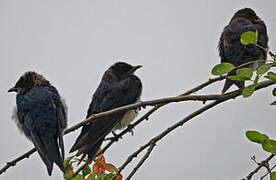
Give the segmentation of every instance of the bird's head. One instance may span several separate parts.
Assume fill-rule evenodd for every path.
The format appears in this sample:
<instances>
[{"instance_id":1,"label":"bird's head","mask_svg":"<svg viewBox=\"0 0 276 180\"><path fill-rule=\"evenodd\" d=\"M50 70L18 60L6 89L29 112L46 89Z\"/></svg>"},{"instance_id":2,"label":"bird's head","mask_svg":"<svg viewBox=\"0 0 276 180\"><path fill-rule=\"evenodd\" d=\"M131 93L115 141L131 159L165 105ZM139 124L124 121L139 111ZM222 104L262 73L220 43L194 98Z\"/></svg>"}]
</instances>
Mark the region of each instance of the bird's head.
<instances>
[{"instance_id":1,"label":"bird's head","mask_svg":"<svg viewBox=\"0 0 276 180\"><path fill-rule=\"evenodd\" d=\"M113 65L106 71L105 75L111 75L113 77L117 79L121 79L130 75L134 74L134 72L138 69L142 67L141 65L133 66L127 63L123 62L118 62Z\"/></svg>"},{"instance_id":2,"label":"bird's head","mask_svg":"<svg viewBox=\"0 0 276 180\"><path fill-rule=\"evenodd\" d=\"M260 20L260 19L256 14L251 8L245 8L238 10L234 15L232 18L230 22L231 22L237 18L244 18L252 22L253 23L257 22L256 21Z\"/></svg>"},{"instance_id":3,"label":"bird's head","mask_svg":"<svg viewBox=\"0 0 276 180\"><path fill-rule=\"evenodd\" d=\"M28 92L32 89L38 86L40 86L49 85L50 83L41 75L35 72L27 71L29 72L24 73L19 79L16 83L14 87L8 90L8 92L15 92L19 94L24 94Z\"/></svg>"}]
</instances>

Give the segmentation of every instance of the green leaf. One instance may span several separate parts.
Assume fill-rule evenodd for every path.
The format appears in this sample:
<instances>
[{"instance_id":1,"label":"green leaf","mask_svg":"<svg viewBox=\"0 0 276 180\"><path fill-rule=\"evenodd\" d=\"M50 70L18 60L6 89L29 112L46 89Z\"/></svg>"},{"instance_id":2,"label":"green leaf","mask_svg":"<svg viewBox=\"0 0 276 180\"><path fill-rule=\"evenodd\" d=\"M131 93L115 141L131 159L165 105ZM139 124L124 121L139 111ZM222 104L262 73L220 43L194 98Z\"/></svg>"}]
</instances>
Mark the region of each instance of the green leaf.
<instances>
[{"instance_id":1,"label":"green leaf","mask_svg":"<svg viewBox=\"0 0 276 180\"><path fill-rule=\"evenodd\" d=\"M253 74L253 70L250 68L240 68L242 69L238 69L236 72L237 75L242 77L246 77L250 79L251 79L251 78Z\"/></svg>"},{"instance_id":2,"label":"green leaf","mask_svg":"<svg viewBox=\"0 0 276 180\"><path fill-rule=\"evenodd\" d=\"M68 172L68 173L63 174L64 179L67 180L72 180L73 176Z\"/></svg>"},{"instance_id":3,"label":"green leaf","mask_svg":"<svg viewBox=\"0 0 276 180\"><path fill-rule=\"evenodd\" d=\"M91 172L91 168L87 165L82 171L82 175L85 177L87 175Z\"/></svg>"},{"instance_id":4,"label":"green leaf","mask_svg":"<svg viewBox=\"0 0 276 180\"><path fill-rule=\"evenodd\" d=\"M68 158L64 160L64 166L65 170L69 170L68 169L70 165L70 158Z\"/></svg>"},{"instance_id":5,"label":"green leaf","mask_svg":"<svg viewBox=\"0 0 276 180\"><path fill-rule=\"evenodd\" d=\"M106 174L103 180L112 180L113 178L116 174L111 173L107 173L109 174Z\"/></svg>"},{"instance_id":6,"label":"green leaf","mask_svg":"<svg viewBox=\"0 0 276 180\"><path fill-rule=\"evenodd\" d=\"M270 175L270 180L276 180L276 172L271 172Z\"/></svg>"},{"instance_id":7,"label":"green leaf","mask_svg":"<svg viewBox=\"0 0 276 180\"><path fill-rule=\"evenodd\" d=\"M269 79L273 81L276 81L276 73L272 72L268 72L267 76L264 77L268 79Z\"/></svg>"},{"instance_id":8,"label":"green leaf","mask_svg":"<svg viewBox=\"0 0 276 180\"><path fill-rule=\"evenodd\" d=\"M251 141L257 143L262 144L262 143L266 137L264 135L257 131L247 131L246 133L246 137Z\"/></svg>"},{"instance_id":9,"label":"green leaf","mask_svg":"<svg viewBox=\"0 0 276 180\"><path fill-rule=\"evenodd\" d=\"M233 70L235 66L230 63L220 63L222 64L218 64L212 69L211 73L214 75L222 75L228 73Z\"/></svg>"},{"instance_id":10,"label":"green leaf","mask_svg":"<svg viewBox=\"0 0 276 180\"><path fill-rule=\"evenodd\" d=\"M271 146L271 151L270 152L275 155L276 155L276 141L271 139L270 140L270 144L272 147Z\"/></svg>"},{"instance_id":11,"label":"green leaf","mask_svg":"<svg viewBox=\"0 0 276 180\"><path fill-rule=\"evenodd\" d=\"M96 178L97 173L96 172L92 172L90 178L86 180L95 180Z\"/></svg>"},{"instance_id":12,"label":"green leaf","mask_svg":"<svg viewBox=\"0 0 276 180\"><path fill-rule=\"evenodd\" d=\"M276 100L270 104L271 105L276 105Z\"/></svg>"},{"instance_id":13,"label":"green leaf","mask_svg":"<svg viewBox=\"0 0 276 180\"><path fill-rule=\"evenodd\" d=\"M275 96L276 96L276 88L274 88L272 92L272 95Z\"/></svg>"},{"instance_id":14,"label":"green leaf","mask_svg":"<svg viewBox=\"0 0 276 180\"><path fill-rule=\"evenodd\" d=\"M73 180L84 180L84 177L81 175L79 174L72 179Z\"/></svg>"},{"instance_id":15,"label":"green leaf","mask_svg":"<svg viewBox=\"0 0 276 180\"><path fill-rule=\"evenodd\" d=\"M254 85L256 86L259 80L260 76L258 75L257 74L254 80Z\"/></svg>"},{"instance_id":16,"label":"green leaf","mask_svg":"<svg viewBox=\"0 0 276 180\"><path fill-rule=\"evenodd\" d=\"M250 78L243 76L228 76L227 79L238 81L241 81L250 80Z\"/></svg>"},{"instance_id":17,"label":"green leaf","mask_svg":"<svg viewBox=\"0 0 276 180\"><path fill-rule=\"evenodd\" d=\"M257 74L263 74L267 72L272 66L271 64L264 64L260 66L257 70Z\"/></svg>"},{"instance_id":18,"label":"green leaf","mask_svg":"<svg viewBox=\"0 0 276 180\"><path fill-rule=\"evenodd\" d=\"M245 45L252 44L257 44L258 38L258 32L249 31L244 33L241 35L241 36L240 40L241 44Z\"/></svg>"},{"instance_id":19,"label":"green leaf","mask_svg":"<svg viewBox=\"0 0 276 180\"><path fill-rule=\"evenodd\" d=\"M243 179L239 179L242 180L246 180L244 177Z\"/></svg>"},{"instance_id":20,"label":"green leaf","mask_svg":"<svg viewBox=\"0 0 276 180\"><path fill-rule=\"evenodd\" d=\"M100 178L98 180L104 179L105 175L105 173L100 174L98 177Z\"/></svg>"},{"instance_id":21,"label":"green leaf","mask_svg":"<svg viewBox=\"0 0 276 180\"><path fill-rule=\"evenodd\" d=\"M272 151L272 146L269 139L267 139L262 142L262 147L265 151L270 152Z\"/></svg>"},{"instance_id":22,"label":"green leaf","mask_svg":"<svg viewBox=\"0 0 276 180\"><path fill-rule=\"evenodd\" d=\"M255 89L255 85L253 84L251 85L250 85L244 88L244 90L242 92L242 96L245 98L250 97L253 93Z\"/></svg>"}]
</instances>

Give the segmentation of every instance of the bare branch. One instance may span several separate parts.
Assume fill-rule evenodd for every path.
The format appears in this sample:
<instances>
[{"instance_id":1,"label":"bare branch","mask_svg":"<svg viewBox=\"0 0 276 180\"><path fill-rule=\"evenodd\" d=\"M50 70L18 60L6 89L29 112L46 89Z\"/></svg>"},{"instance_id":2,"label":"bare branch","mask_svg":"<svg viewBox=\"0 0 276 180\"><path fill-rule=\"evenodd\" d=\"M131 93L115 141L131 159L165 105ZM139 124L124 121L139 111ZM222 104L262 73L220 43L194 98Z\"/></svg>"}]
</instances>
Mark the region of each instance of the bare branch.
<instances>
[{"instance_id":1,"label":"bare branch","mask_svg":"<svg viewBox=\"0 0 276 180\"><path fill-rule=\"evenodd\" d=\"M137 157L138 154L153 143L155 144L164 137L172 131L177 128L181 126L185 123L189 121L191 119L197 116L207 110L221 103L226 101L237 97L241 95L242 91L241 90L237 90L226 94L224 95L228 98L222 98L206 105L194 112L190 114L183 119L174 124L158 135L153 138L148 142L144 145L142 146L136 151L127 158L127 159L119 169L118 173L116 174L120 174L123 169L131 162L134 157ZM139 168L145 161L149 155L151 153L154 146L153 146L151 150L146 153L142 159L136 166L130 174L129 177L132 177ZM275 82L268 80L258 83L258 84L255 89L258 90L274 84L275 84Z\"/></svg>"},{"instance_id":2,"label":"bare branch","mask_svg":"<svg viewBox=\"0 0 276 180\"><path fill-rule=\"evenodd\" d=\"M30 155L36 151L36 149L34 148L32 149L26 153L11 161L6 163L6 165L1 169L0 170L0 174L1 174L7 170L9 168L16 165L17 162L26 158L29 158Z\"/></svg>"},{"instance_id":3,"label":"bare branch","mask_svg":"<svg viewBox=\"0 0 276 180\"><path fill-rule=\"evenodd\" d=\"M146 153L136 166L126 179L126 180L130 180L131 178L136 172L144 162L149 156L153 149L156 144L154 144L156 143L152 141L150 144L150 146L147 151Z\"/></svg>"},{"instance_id":4,"label":"bare branch","mask_svg":"<svg viewBox=\"0 0 276 180\"><path fill-rule=\"evenodd\" d=\"M120 174L123 169L140 153L149 146L150 146L151 143L155 143L161 139L173 130L178 127L181 126L187 121L197 115L198 115L208 109L211 108L216 105L222 102L220 101L216 101L211 103L207 105L206 105L198 110L189 115L182 120L171 126L161 133L153 138L147 143L142 146L136 151L127 158L127 159L119 169L120 170L116 173L119 174ZM133 171L135 170L135 173L137 170L137 166L136 166ZM144 159L143 163L145 161ZM133 173L132 171L131 174Z\"/></svg>"},{"instance_id":5,"label":"bare branch","mask_svg":"<svg viewBox=\"0 0 276 180\"><path fill-rule=\"evenodd\" d=\"M258 163L258 167L247 176L247 180L251 180L251 179L255 173L256 174L262 167L266 167L268 163L275 155L271 154L270 156L260 163Z\"/></svg>"}]
</instances>

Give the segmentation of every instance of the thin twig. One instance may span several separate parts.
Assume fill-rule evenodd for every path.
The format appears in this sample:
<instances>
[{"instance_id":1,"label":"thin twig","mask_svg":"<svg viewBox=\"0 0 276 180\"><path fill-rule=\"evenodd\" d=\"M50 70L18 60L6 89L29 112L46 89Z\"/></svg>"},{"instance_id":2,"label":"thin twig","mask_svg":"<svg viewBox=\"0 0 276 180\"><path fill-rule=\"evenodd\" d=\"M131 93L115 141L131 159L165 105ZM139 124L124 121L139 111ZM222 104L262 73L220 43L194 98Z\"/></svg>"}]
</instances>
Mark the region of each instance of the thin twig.
<instances>
[{"instance_id":1,"label":"thin twig","mask_svg":"<svg viewBox=\"0 0 276 180\"><path fill-rule=\"evenodd\" d=\"M9 167L15 166L17 162L23 159L28 158L29 158L30 155L36 151L36 149L34 148L32 149L26 153L11 161L6 163L6 165L1 169L0 170L0 174L1 174L6 171Z\"/></svg>"},{"instance_id":2,"label":"thin twig","mask_svg":"<svg viewBox=\"0 0 276 180\"><path fill-rule=\"evenodd\" d=\"M136 166L133 170L125 180L130 180L131 178L136 172L144 162L149 156L153 149L156 144L154 144L156 143L152 141L150 144L150 146L147 151L146 153Z\"/></svg>"},{"instance_id":3,"label":"thin twig","mask_svg":"<svg viewBox=\"0 0 276 180\"><path fill-rule=\"evenodd\" d=\"M208 109L209 109L214 106L220 103L221 103L222 100L219 100L206 105L198 110L189 115L182 120L171 126L161 133L153 138L148 142L142 146L136 151L127 158L127 159L119 169L120 170L116 173L118 174L122 173L121 172L132 160L133 159L141 152L149 146L150 146L150 144L154 142L155 143L161 139L173 130L178 127L181 126L190 119L198 115ZM136 166L133 171L137 172L137 166ZM131 174L133 173L132 171Z\"/></svg>"},{"instance_id":4,"label":"thin twig","mask_svg":"<svg viewBox=\"0 0 276 180\"><path fill-rule=\"evenodd\" d=\"M271 154L270 156L260 163L258 163L258 167L256 169L251 172L250 173L247 177L247 180L251 180L251 179L255 173L256 174L263 166L264 168L267 164L275 155Z\"/></svg>"},{"instance_id":5,"label":"thin twig","mask_svg":"<svg viewBox=\"0 0 276 180\"><path fill-rule=\"evenodd\" d=\"M89 161L85 162L85 164L84 164L78 169L74 172L73 177L74 177L80 172L87 166L90 164L91 164L91 162L87 162Z\"/></svg>"}]
</instances>

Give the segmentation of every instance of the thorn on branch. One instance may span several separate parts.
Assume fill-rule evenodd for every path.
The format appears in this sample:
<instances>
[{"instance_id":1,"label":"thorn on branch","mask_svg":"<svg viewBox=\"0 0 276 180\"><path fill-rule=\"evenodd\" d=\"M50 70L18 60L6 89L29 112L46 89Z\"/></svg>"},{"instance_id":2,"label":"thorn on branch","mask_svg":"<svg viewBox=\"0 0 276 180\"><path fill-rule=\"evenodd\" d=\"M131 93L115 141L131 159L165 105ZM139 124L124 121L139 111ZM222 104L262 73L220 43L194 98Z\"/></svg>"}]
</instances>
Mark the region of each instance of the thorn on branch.
<instances>
[{"instance_id":1,"label":"thorn on branch","mask_svg":"<svg viewBox=\"0 0 276 180\"><path fill-rule=\"evenodd\" d=\"M7 162L6 164L9 166L15 166L17 164L14 162Z\"/></svg>"}]
</instances>

